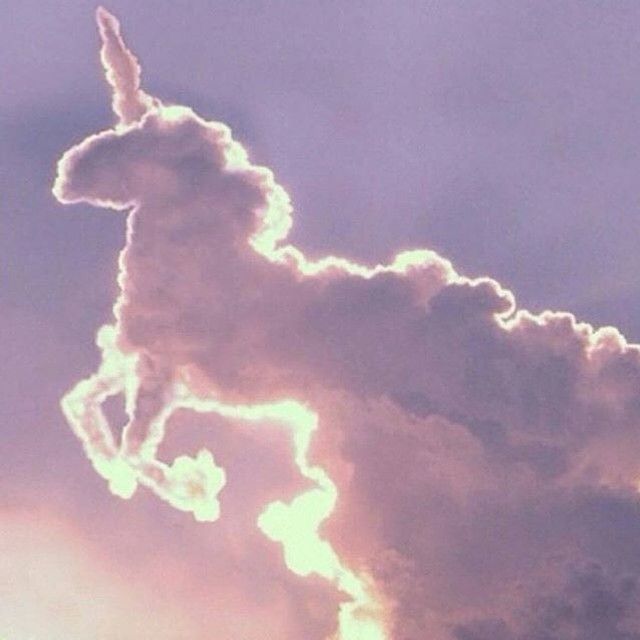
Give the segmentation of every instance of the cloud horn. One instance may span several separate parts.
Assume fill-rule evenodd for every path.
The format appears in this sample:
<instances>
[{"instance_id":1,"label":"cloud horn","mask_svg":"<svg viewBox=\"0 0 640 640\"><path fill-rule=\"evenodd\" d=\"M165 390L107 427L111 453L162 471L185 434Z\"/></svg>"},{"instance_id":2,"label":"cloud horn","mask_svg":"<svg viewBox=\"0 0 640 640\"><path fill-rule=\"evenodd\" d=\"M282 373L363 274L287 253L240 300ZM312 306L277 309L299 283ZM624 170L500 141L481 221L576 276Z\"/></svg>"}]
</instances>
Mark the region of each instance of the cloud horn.
<instances>
[{"instance_id":1,"label":"cloud horn","mask_svg":"<svg viewBox=\"0 0 640 640\"><path fill-rule=\"evenodd\" d=\"M121 124L127 125L139 120L154 106L155 101L140 88L141 69L136 57L126 46L120 32L120 22L103 7L99 7L96 12L96 18L102 43L100 54L101 61L104 68L107 81L113 90L112 107Z\"/></svg>"}]
</instances>

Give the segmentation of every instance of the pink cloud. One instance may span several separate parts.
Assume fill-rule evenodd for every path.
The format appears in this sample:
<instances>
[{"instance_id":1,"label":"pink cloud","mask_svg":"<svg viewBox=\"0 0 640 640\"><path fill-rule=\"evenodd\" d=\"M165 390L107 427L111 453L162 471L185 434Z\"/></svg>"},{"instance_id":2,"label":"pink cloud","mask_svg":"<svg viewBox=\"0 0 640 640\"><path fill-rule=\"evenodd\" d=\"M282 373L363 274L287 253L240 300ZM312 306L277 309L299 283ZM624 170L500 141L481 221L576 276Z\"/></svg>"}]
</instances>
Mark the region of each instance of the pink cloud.
<instances>
[{"instance_id":1,"label":"pink cloud","mask_svg":"<svg viewBox=\"0 0 640 640\"><path fill-rule=\"evenodd\" d=\"M118 496L129 498L140 483L174 506L206 521L217 519L229 476L207 450L166 463L158 456L168 428L180 421L175 415L213 414L224 420L287 430L303 489L296 497L272 501L257 521L266 536L283 544L285 562L296 574L326 578L352 602L331 605L340 640L389 638L396 640L497 638L533 640L541 622L519 623L522 608L549 615L536 590L547 581L570 591L594 559L607 585L627 584L623 572L640 573L636 538L623 532L640 533L640 512L637 499L640 350L611 328L597 330L566 313L547 311L537 315L516 308L514 296L490 278L467 278L436 252L421 250L400 253L388 264L369 267L334 257L312 260L286 241L293 212L287 195L267 168L254 166L224 124L205 121L188 108L163 105L140 91L138 63L122 42L115 19L99 11L104 60L119 123L71 148L60 161L53 194L63 203L82 202L127 212L127 239L120 256L119 295L114 306L114 324L100 329L101 367L66 396L62 407L94 466ZM128 419L119 443L101 409L107 398L122 393L126 398ZM553 627L554 640L569 638L585 624L578 612L565 627ZM628 627L640 616L637 606L625 600L623 622ZM622 622L612 619L606 629L618 631Z\"/></svg>"}]
</instances>

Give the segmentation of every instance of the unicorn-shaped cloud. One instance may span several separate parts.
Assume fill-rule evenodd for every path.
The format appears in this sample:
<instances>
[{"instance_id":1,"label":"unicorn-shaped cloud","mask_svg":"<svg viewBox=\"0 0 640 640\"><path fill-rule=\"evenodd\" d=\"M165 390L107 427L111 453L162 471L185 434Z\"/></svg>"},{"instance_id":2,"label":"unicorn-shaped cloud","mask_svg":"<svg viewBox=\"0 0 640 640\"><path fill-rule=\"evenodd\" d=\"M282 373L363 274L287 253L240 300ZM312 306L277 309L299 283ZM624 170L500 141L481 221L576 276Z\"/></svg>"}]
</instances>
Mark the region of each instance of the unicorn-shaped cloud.
<instances>
[{"instance_id":1,"label":"unicorn-shaped cloud","mask_svg":"<svg viewBox=\"0 0 640 640\"><path fill-rule=\"evenodd\" d=\"M199 521L216 520L226 476L208 450L167 464L157 457L167 421L178 408L215 413L231 419L279 423L290 429L296 465L313 487L287 504L280 501L267 505L257 524L268 537L283 544L286 564L299 575L320 574L349 596L338 613L336 638L342 640L488 638L482 629L502 629L508 638L519 638L513 603L522 576L547 577L540 560L553 549L562 549L565 558L578 561L595 554L597 545L577 542L566 532L579 529L589 509L569 515L577 491L587 503L604 487L623 504L632 505L638 470L640 351L612 328L596 330L568 314L546 311L538 315L516 309L514 297L491 278L465 278L444 258L426 249L399 252L388 264L368 266L333 256L313 260L286 240L294 214L288 196L267 168L255 166L224 124L204 120L187 107L167 105L140 89L140 66L123 42L116 18L98 9L102 61L113 92L114 127L90 137L63 154L53 191L58 200L127 211L127 237L120 259L114 322L97 332L103 360L98 371L71 390L61 404L93 464L116 495L129 498L141 483L178 509L192 512ZM118 443L101 407L117 393L125 396L128 420ZM487 618L499 623L457 624ZM528 586L517 593L527 601ZM606 512L594 506L596 520Z\"/></svg>"}]
</instances>

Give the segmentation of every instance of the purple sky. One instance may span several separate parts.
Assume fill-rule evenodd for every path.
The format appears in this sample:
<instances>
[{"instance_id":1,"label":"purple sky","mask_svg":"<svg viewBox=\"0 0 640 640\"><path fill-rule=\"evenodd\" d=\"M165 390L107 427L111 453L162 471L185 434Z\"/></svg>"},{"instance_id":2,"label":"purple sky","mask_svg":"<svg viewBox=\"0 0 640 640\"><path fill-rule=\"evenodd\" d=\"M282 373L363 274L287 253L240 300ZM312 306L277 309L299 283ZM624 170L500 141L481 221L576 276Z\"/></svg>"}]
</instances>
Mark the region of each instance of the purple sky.
<instances>
[{"instance_id":1,"label":"purple sky","mask_svg":"<svg viewBox=\"0 0 640 640\"><path fill-rule=\"evenodd\" d=\"M634 2L313 2L309 1L131 2L113 0L106 7L120 19L126 39L142 63L144 89L166 102L189 105L205 118L226 121L257 163L269 166L292 197L296 215L291 240L312 256L331 252L370 262L389 260L398 249L429 246L451 260L464 276L490 275L516 294L520 305L533 311L564 309L595 325L615 325L633 342L640 340L640 286L636 281L640 227L640 29L640 5ZM69 561L105 599L104 611L125 611L137 588L122 570L123 587L96 576L95 562L121 567L137 558L148 584L156 569L151 551L117 531L156 526L163 531L153 542L167 557L163 560L201 599L186 613L175 580L163 593L148 595L151 609L179 607L168 614L182 634L200 632L190 619L216 599L232 609L233 594L206 592L207 575L192 577L200 553L210 552L246 514L213 533L203 533L146 496L125 504L106 494L103 482L94 476L59 409L59 399L74 382L96 368L95 329L110 318L115 289L116 257L124 238L124 215L98 211L85 203L64 208L50 195L58 158L70 146L114 123L99 61L93 2L11 1L0 26L0 73L5 89L0 105L0 254L1 258L0 377L4 391L0 412L0 516L7 524L0 545L0 557L16 557L0 566L0 637L7 627L7 640L86 638L87 624L71 613L54 623L55 608L46 611L24 596L35 588L20 570L33 550L56 557L75 535L95 546L94 557ZM263 593L251 595L269 621L275 608L296 621L273 634L306 633L322 627L325 586L293 584L274 559L268 575L282 587L274 605ZM624 506L602 508L620 521L615 544L633 549L640 525L624 512ZM483 631L457 631L456 640L515 639L485 620ZM298 591L308 589L304 597L322 611L307 619L289 613ZM253 567L238 561L232 587L245 595ZM578 569L568 585L618 578ZM118 627L104 623L94 640L119 640ZM243 434L242 449L264 457L263 444ZM286 465L282 450L262 471L280 482L271 466ZM266 542L250 539L246 552L258 554ZM184 541L182 558L172 548L176 530ZM52 552L41 551L46 532L51 531ZM219 439L230 460L236 444ZM482 560L470 553L468 566L480 566ZM130 637L148 640L144 630ZM140 616L137 603L127 615Z\"/></svg>"}]
</instances>

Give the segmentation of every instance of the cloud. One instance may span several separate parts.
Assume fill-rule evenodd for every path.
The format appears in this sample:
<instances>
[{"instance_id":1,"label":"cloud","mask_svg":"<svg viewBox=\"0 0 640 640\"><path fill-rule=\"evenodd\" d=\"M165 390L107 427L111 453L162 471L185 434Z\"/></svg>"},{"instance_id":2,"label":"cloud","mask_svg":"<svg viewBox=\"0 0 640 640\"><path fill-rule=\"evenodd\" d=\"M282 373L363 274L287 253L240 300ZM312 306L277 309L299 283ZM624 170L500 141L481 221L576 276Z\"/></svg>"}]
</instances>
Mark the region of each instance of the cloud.
<instances>
[{"instance_id":1,"label":"cloud","mask_svg":"<svg viewBox=\"0 0 640 640\"><path fill-rule=\"evenodd\" d=\"M232 538L238 523L237 514L232 513L215 531L204 530L195 522L179 523L145 510L139 502L129 510L101 511L88 511L80 524L58 507L56 516L47 507L0 507L0 633L9 640L25 638L114 640L211 638L213 629L219 637L261 640L266 637L324 639L335 629L336 597L326 585L302 580L282 567L282 563L264 553L268 543L261 534Z\"/></svg>"},{"instance_id":2,"label":"cloud","mask_svg":"<svg viewBox=\"0 0 640 640\"><path fill-rule=\"evenodd\" d=\"M118 126L92 136L69 150L60 160L53 194L63 203L82 202L127 212L127 239L119 261L119 295L114 305L114 323L98 331L102 366L63 398L64 412L95 467L117 495L129 498L141 483L178 509L192 512L198 520L216 520L227 476L209 451L163 463L158 452L176 412L212 413L229 420L287 427L299 474L311 486L288 503L278 500L266 505L257 525L268 537L283 544L285 562L295 574L324 576L349 598L336 613L340 639L446 640L538 638L551 607L535 596L544 581L569 585L560 593L580 611L579 579L570 567L599 562L587 583L637 567L640 514L636 492L640 443L640 351L613 328L595 329L566 313L547 311L537 315L517 308L514 295L490 278L466 278L437 253L423 249L398 253L390 263L370 267L332 256L315 260L285 241L294 215L287 195L267 168L254 166L224 124L205 121L187 107L165 106L140 91L138 63L121 41L116 20L101 11L98 17L104 44L103 59L113 91ZM101 409L108 396L124 394L129 418L119 444ZM616 634L630 607L617 617L602 608L597 627ZM521 636L514 635L523 606L538 616ZM568 624L579 630L586 626L577 612Z\"/></svg>"},{"instance_id":3,"label":"cloud","mask_svg":"<svg viewBox=\"0 0 640 640\"><path fill-rule=\"evenodd\" d=\"M599 564L593 563L569 569L566 583L558 587L553 592L535 595L520 622L520 630L510 630L504 620L497 619L479 620L455 629L456 640L567 640L575 638L586 640L600 640L607 637L613 640L637 640L640 636L640 607L638 603L638 584L636 576L627 575L614 578L606 573Z\"/></svg>"}]
</instances>

